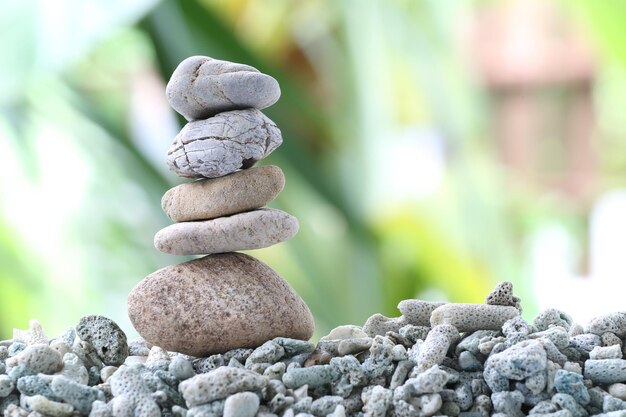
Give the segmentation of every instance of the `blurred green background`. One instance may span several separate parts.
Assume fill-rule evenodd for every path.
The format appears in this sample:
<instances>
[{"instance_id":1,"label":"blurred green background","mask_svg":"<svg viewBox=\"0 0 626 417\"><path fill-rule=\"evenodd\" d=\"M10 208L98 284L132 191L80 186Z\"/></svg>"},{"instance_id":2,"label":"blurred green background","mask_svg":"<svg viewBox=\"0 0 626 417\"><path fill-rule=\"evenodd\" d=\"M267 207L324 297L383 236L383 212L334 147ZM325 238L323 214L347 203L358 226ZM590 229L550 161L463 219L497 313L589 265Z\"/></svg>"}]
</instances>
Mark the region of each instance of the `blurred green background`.
<instances>
[{"instance_id":1,"label":"blurred green background","mask_svg":"<svg viewBox=\"0 0 626 417\"><path fill-rule=\"evenodd\" d=\"M280 126L285 143L263 163L280 165L288 183L273 205L299 217L302 230L292 241L253 253L283 275L303 297L315 315L319 337L338 324L361 324L376 311L394 317L399 300L415 297L479 303L497 281L510 279L523 299L526 317L536 313L553 277L557 290L567 294L569 282L594 283L593 212L600 198L623 187L626 164L626 3L622 1L542 1L336 0L111 0L2 1L0 32L0 338L10 338L12 327L25 328L30 318L38 318L50 334L56 334L86 314L105 314L134 334L126 313L126 295L137 282L154 270L185 259L158 253L151 244L155 232L170 223L159 206L164 191L182 181L167 171L164 154L184 121L170 110L164 98L164 86L176 65L189 55L202 55L249 64L277 78L283 91L279 103L263 111ZM619 281L626 271L619 252L608 261L606 283Z\"/></svg>"}]
</instances>

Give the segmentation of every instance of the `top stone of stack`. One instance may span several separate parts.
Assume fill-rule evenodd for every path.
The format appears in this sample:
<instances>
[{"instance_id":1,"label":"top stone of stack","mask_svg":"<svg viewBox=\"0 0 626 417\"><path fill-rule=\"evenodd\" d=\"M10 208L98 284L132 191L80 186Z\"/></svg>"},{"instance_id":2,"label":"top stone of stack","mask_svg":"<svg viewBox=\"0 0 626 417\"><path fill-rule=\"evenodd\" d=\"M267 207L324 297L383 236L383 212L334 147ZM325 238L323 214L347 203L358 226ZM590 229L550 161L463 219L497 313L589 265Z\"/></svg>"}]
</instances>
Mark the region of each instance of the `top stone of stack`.
<instances>
[{"instance_id":1,"label":"top stone of stack","mask_svg":"<svg viewBox=\"0 0 626 417\"><path fill-rule=\"evenodd\" d=\"M246 65L219 60L204 56L192 56L181 62L173 74L166 88L166 96L171 106L189 121L206 119L222 112L252 108L261 109L268 107L275 103L280 97L280 88L278 82L272 77L262 73L253 67Z\"/></svg>"}]
</instances>

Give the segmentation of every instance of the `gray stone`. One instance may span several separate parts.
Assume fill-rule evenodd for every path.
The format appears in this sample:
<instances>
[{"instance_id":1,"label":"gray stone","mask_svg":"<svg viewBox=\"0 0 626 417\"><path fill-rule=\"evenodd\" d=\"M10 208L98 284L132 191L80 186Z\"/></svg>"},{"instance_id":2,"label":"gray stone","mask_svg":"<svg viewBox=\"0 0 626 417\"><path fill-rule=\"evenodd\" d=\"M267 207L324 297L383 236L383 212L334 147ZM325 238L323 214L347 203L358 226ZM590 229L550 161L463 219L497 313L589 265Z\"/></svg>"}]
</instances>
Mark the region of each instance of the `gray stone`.
<instances>
[{"instance_id":1,"label":"gray stone","mask_svg":"<svg viewBox=\"0 0 626 417\"><path fill-rule=\"evenodd\" d=\"M431 368L432 366L441 364L446 355L450 345L460 337L459 332L454 325L446 324L439 324L433 326L420 348L416 367L413 371L418 372L423 372ZM446 307L444 305L438 308Z\"/></svg>"},{"instance_id":2,"label":"gray stone","mask_svg":"<svg viewBox=\"0 0 626 417\"><path fill-rule=\"evenodd\" d=\"M368 337L369 338L355 339L349 339L341 340L337 348L337 353L341 356L352 354L356 354L370 349L372 345L373 339Z\"/></svg>"},{"instance_id":3,"label":"gray stone","mask_svg":"<svg viewBox=\"0 0 626 417\"><path fill-rule=\"evenodd\" d=\"M119 366L123 364L129 352L126 335L114 321L103 316L94 315L90 315L81 318L75 329L80 339L91 344L95 349L99 357L105 365Z\"/></svg>"},{"instance_id":4,"label":"gray stone","mask_svg":"<svg viewBox=\"0 0 626 417\"><path fill-rule=\"evenodd\" d=\"M219 178L205 179L179 185L167 191L162 198L161 203L163 209L170 219L176 222L206 220L252 210L263 207L274 199L284 187L285 179L280 168L270 165L242 170Z\"/></svg>"},{"instance_id":5,"label":"gray stone","mask_svg":"<svg viewBox=\"0 0 626 417\"><path fill-rule=\"evenodd\" d=\"M439 324L449 324L454 326L461 332L473 332L479 330L500 330L503 324L508 320L520 314L520 312L517 308L509 306L478 304L450 303L438 307L432 312L431 319L431 324L433 327Z\"/></svg>"},{"instance_id":6,"label":"gray stone","mask_svg":"<svg viewBox=\"0 0 626 417\"><path fill-rule=\"evenodd\" d=\"M283 347L277 344L272 340L266 342L262 345L255 349L248 357L245 363L246 367L252 364L257 363L274 363L281 359L285 355L285 351Z\"/></svg>"},{"instance_id":7,"label":"gray stone","mask_svg":"<svg viewBox=\"0 0 626 417\"><path fill-rule=\"evenodd\" d=\"M585 361L584 372L584 376L596 383L609 384L626 381L626 360L622 359L613 359L593 360L589 360Z\"/></svg>"},{"instance_id":8,"label":"gray stone","mask_svg":"<svg viewBox=\"0 0 626 417\"><path fill-rule=\"evenodd\" d=\"M309 354L315 350L315 345L311 342L303 340L296 339L283 337L277 337L272 340L275 344L283 348L285 353L285 357L291 357L304 354Z\"/></svg>"},{"instance_id":9,"label":"gray stone","mask_svg":"<svg viewBox=\"0 0 626 417\"><path fill-rule=\"evenodd\" d=\"M386 413L392 402L393 395L392 391L381 386L374 386L370 389L362 392L363 409L364 417L385 417Z\"/></svg>"},{"instance_id":10,"label":"gray stone","mask_svg":"<svg viewBox=\"0 0 626 417\"><path fill-rule=\"evenodd\" d=\"M187 412L186 417L222 417L224 409L224 400L213 401L213 402L197 406L192 407L191 406Z\"/></svg>"},{"instance_id":11,"label":"gray stone","mask_svg":"<svg viewBox=\"0 0 626 417\"><path fill-rule=\"evenodd\" d=\"M181 62L173 73L166 87L166 96L171 106L188 120L205 119L219 113L230 110L250 108L262 109L270 106L276 102L280 96L280 88L276 80L270 76L262 73L250 66L211 58L204 56L192 56Z\"/></svg>"},{"instance_id":12,"label":"gray stone","mask_svg":"<svg viewBox=\"0 0 626 417\"><path fill-rule=\"evenodd\" d=\"M180 355L176 355L171 361L169 365L168 369L178 380L182 381L190 378L196 375L196 374L190 361L187 360Z\"/></svg>"},{"instance_id":13,"label":"gray stone","mask_svg":"<svg viewBox=\"0 0 626 417\"><path fill-rule=\"evenodd\" d=\"M283 383L288 388L296 388L305 385L307 385L311 388L319 387L330 383L333 379L332 367L329 365L316 365L304 368L293 368L288 370L283 376Z\"/></svg>"},{"instance_id":14,"label":"gray stone","mask_svg":"<svg viewBox=\"0 0 626 417\"><path fill-rule=\"evenodd\" d=\"M613 333L619 337L622 338L626 336L626 312L615 312L592 319L587 326L586 331L601 336L604 332L609 332Z\"/></svg>"},{"instance_id":15,"label":"gray stone","mask_svg":"<svg viewBox=\"0 0 626 417\"><path fill-rule=\"evenodd\" d=\"M594 334L589 333L585 333L570 338L570 345L580 351L588 354L596 347L601 345L601 340L599 336Z\"/></svg>"},{"instance_id":16,"label":"gray stone","mask_svg":"<svg viewBox=\"0 0 626 417\"><path fill-rule=\"evenodd\" d=\"M419 326L430 326L430 318L433 311L438 307L447 303L441 302L427 301L415 299L408 299L400 302L397 307L408 324Z\"/></svg>"},{"instance_id":17,"label":"gray stone","mask_svg":"<svg viewBox=\"0 0 626 417\"><path fill-rule=\"evenodd\" d=\"M107 382L110 377L117 371L118 367L112 366L104 366L100 371L100 380L103 382Z\"/></svg>"},{"instance_id":18,"label":"gray stone","mask_svg":"<svg viewBox=\"0 0 626 417\"><path fill-rule=\"evenodd\" d=\"M589 353L590 359L622 359L622 350L620 344L609 346L595 346Z\"/></svg>"},{"instance_id":19,"label":"gray stone","mask_svg":"<svg viewBox=\"0 0 626 417\"><path fill-rule=\"evenodd\" d=\"M492 354L485 362L484 378L487 383L493 392L507 391L509 387L509 379L521 381L539 372L545 371L547 364L547 360L546 353L539 341L533 340L528 340L519 343L499 353Z\"/></svg>"},{"instance_id":20,"label":"gray stone","mask_svg":"<svg viewBox=\"0 0 626 417\"><path fill-rule=\"evenodd\" d=\"M168 167L179 176L190 178L216 178L253 166L256 162L265 158L282 143L281 132L273 122L259 111L254 109L249 109L221 113L209 119L191 122L186 125L175 138L173 143L168 152L167 159Z\"/></svg>"},{"instance_id":21,"label":"gray stone","mask_svg":"<svg viewBox=\"0 0 626 417\"><path fill-rule=\"evenodd\" d=\"M40 373L51 374L61 369L63 363L59 352L51 348L46 344L34 344L26 347L14 356L7 359L5 364L9 367L15 367L19 365L23 365L31 370L35 373Z\"/></svg>"},{"instance_id":22,"label":"gray stone","mask_svg":"<svg viewBox=\"0 0 626 417\"><path fill-rule=\"evenodd\" d=\"M8 396L12 393L15 388L15 384L13 380L7 375L0 375L0 398L3 398Z\"/></svg>"},{"instance_id":23,"label":"gray stone","mask_svg":"<svg viewBox=\"0 0 626 417\"><path fill-rule=\"evenodd\" d=\"M21 342L27 345L40 344L49 344L49 339L41 325L38 321L33 319L29 321L29 329L27 330L13 329L13 342Z\"/></svg>"},{"instance_id":24,"label":"gray stone","mask_svg":"<svg viewBox=\"0 0 626 417\"><path fill-rule=\"evenodd\" d=\"M49 377L44 377L41 375L29 375L18 378L16 386L20 393L26 396L42 395L54 401L60 401L60 398L54 394L51 388Z\"/></svg>"},{"instance_id":25,"label":"gray stone","mask_svg":"<svg viewBox=\"0 0 626 417\"><path fill-rule=\"evenodd\" d=\"M507 281L498 283L494 289L485 299L485 304L493 305L510 306L515 307L521 311L520 298L513 295L513 286L511 282L505 282Z\"/></svg>"},{"instance_id":26,"label":"gray stone","mask_svg":"<svg viewBox=\"0 0 626 417\"><path fill-rule=\"evenodd\" d=\"M491 395L491 399L495 413L505 413L508 417L524 417L525 415L521 409L524 399L524 395L518 391L504 391L500 392L495 392Z\"/></svg>"},{"instance_id":27,"label":"gray stone","mask_svg":"<svg viewBox=\"0 0 626 417\"><path fill-rule=\"evenodd\" d=\"M208 403L229 397L229 396L238 392L248 391L259 392L268 385L268 379L251 371L244 369L226 367L222 367L208 373L197 375L180 383L179 389L188 405L191 407Z\"/></svg>"},{"instance_id":28,"label":"gray stone","mask_svg":"<svg viewBox=\"0 0 626 417\"><path fill-rule=\"evenodd\" d=\"M175 223L162 229L155 235L154 244L159 251L175 255L195 255L221 253L264 248L290 239L298 232L299 226L296 218L280 210L265 208L204 221Z\"/></svg>"},{"instance_id":29,"label":"gray stone","mask_svg":"<svg viewBox=\"0 0 626 417\"><path fill-rule=\"evenodd\" d=\"M280 276L265 264L241 252L209 256L164 268L148 276L135 287L129 296L129 317L140 334L148 341L169 350L197 356L204 356L242 347L255 347L278 336L307 340L313 332L314 326L313 318L306 304Z\"/></svg>"},{"instance_id":30,"label":"gray stone","mask_svg":"<svg viewBox=\"0 0 626 417\"><path fill-rule=\"evenodd\" d=\"M89 380L89 373L87 369L77 355L71 352L67 352L63 357L63 368L59 373L69 379L81 384L88 384Z\"/></svg>"},{"instance_id":31,"label":"gray stone","mask_svg":"<svg viewBox=\"0 0 626 417\"><path fill-rule=\"evenodd\" d=\"M344 325L333 328L329 334L320 338L320 341L333 340L355 339L362 338L367 338L368 336L366 332L364 332L360 326L350 325Z\"/></svg>"},{"instance_id":32,"label":"gray stone","mask_svg":"<svg viewBox=\"0 0 626 417\"><path fill-rule=\"evenodd\" d=\"M343 400L343 398L339 396L327 395L319 398L313 401L311 405L311 413L318 416L325 416L334 412L337 406L341 404Z\"/></svg>"},{"instance_id":33,"label":"gray stone","mask_svg":"<svg viewBox=\"0 0 626 417\"><path fill-rule=\"evenodd\" d=\"M396 318L389 318L377 313L368 318L366 322L363 327L363 330L368 336L373 337L377 335L384 336L388 331L398 332L400 328L401 328L407 324L403 316Z\"/></svg>"},{"instance_id":34,"label":"gray stone","mask_svg":"<svg viewBox=\"0 0 626 417\"><path fill-rule=\"evenodd\" d=\"M136 339L132 340L128 343L129 351L129 356L148 356L150 349L147 345L146 341L141 338Z\"/></svg>"},{"instance_id":35,"label":"gray stone","mask_svg":"<svg viewBox=\"0 0 626 417\"><path fill-rule=\"evenodd\" d=\"M573 323L572 317L566 313L554 308L548 308L540 313L534 320L533 324L537 329L538 331L542 331L546 330L552 326L558 326L563 328L567 331L569 331Z\"/></svg>"},{"instance_id":36,"label":"gray stone","mask_svg":"<svg viewBox=\"0 0 626 417\"><path fill-rule=\"evenodd\" d=\"M92 408L89 417L113 417L112 403L107 403L103 401L97 400L92 404Z\"/></svg>"},{"instance_id":37,"label":"gray stone","mask_svg":"<svg viewBox=\"0 0 626 417\"><path fill-rule=\"evenodd\" d=\"M483 365L470 351L464 351L460 353L458 360L459 365L463 370L468 371L478 371L483 369Z\"/></svg>"},{"instance_id":38,"label":"gray stone","mask_svg":"<svg viewBox=\"0 0 626 417\"><path fill-rule=\"evenodd\" d=\"M414 378L408 379L404 384L411 386L413 394L421 395L422 394L438 393L443 389L448 381L448 374L444 371L439 369L438 365L433 365L432 367L421 373Z\"/></svg>"},{"instance_id":39,"label":"gray stone","mask_svg":"<svg viewBox=\"0 0 626 417\"><path fill-rule=\"evenodd\" d=\"M54 377L50 385L54 394L66 402L72 405L78 412L85 414L89 414L93 402L97 400L104 400L105 398L103 393L97 389L71 381L63 376L58 375Z\"/></svg>"},{"instance_id":40,"label":"gray stone","mask_svg":"<svg viewBox=\"0 0 626 417\"><path fill-rule=\"evenodd\" d=\"M263 375L267 377L271 380L278 380L282 381L282 377L286 371L287 365L283 362L278 362L268 367L267 367L263 373Z\"/></svg>"},{"instance_id":41,"label":"gray stone","mask_svg":"<svg viewBox=\"0 0 626 417\"><path fill-rule=\"evenodd\" d=\"M224 406L223 417L254 417L259 408L260 402L258 395L251 392L241 392L229 396L225 401Z\"/></svg>"},{"instance_id":42,"label":"gray stone","mask_svg":"<svg viewBox=\"0 0 626 417\"><path fill-rule=\"evenodd\" d=\"M558 392L568 394L574 398L579 404L584 405L588 404L590 400L590 396L584 384L582 375L576 373L563 370L557 370L554 381L554 385L557 391Z\"/></svg>"},{"instance_id":43,"label":"gray stone","mask_svg":"<svg viewBox=\"0 0 626 417\"><path fill-rule=\"evenodd\" d=\"M611 384L608 388L608 393L613 396L622 400L626 400L626 384L622 383L613 383L615 384Z\"/></svg>"},{"instance_id":44,"label":"gray stone","mask_svg":"<svg viewBox=\"0 0 626 417\"><path fill-rule=\"evenodd\" d=\"M29 409L40 413L46 416L57 417L63 417L71 415L74 411L74 407L70 404L52 401L44 396L40 395L31 396L26 398L26 403Z\"/></svg>"},{"instance_id":45,"label":"gray stone","mask_svg":"<svg viewBox=\"0 0 626 417\"><path fill-rule=\"evenodd\" d=\"M572 396L564 393L556 393L552 398L552 402L556 404L562 408L570 411L573 417L586 417L588 414L586 410L579 404L575 400Z\"/></svg>"}]
</instances>

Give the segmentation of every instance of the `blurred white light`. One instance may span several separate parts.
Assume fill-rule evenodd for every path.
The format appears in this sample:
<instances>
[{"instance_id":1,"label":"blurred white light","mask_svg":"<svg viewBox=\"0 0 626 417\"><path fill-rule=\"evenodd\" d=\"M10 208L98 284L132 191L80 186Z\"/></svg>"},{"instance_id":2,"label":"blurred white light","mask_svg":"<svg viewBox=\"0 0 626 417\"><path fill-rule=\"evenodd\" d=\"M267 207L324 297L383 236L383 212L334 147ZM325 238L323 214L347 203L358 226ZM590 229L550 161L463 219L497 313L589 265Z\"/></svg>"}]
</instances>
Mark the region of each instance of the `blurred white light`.
<instances>
[{"instance_id":1,"label":"blurred white light","mask_svg":"<svg viewBox=\"0 0 626 417\"><path fill-rule=\"evenodd\" d=\"M617 311L625 311L623 295L626 290L626 258L623 253L626 245L626 190L619 190L607 194L598 199L592 210L590 225L590 265L589 276L581 276L576 273L574 266L579 262L575 255L575 239L564 228L555 225L544 228L533 237L531 258L533 285L536 299L541 310L550 307L558 308L573 316L576 321L584 325L591 319L597 316Z\"/></svg>"},{"instance_id":2,"label":"blurred white light","mask_svg":"<svg viewBox=\"0 0 626 417\"><path fill-rule=\"evenodd\" d=\"M398 134L380 139L385 141L377 146L377 156L373 158L374 168L373 182L369 199L374 207L378 207L384 210L412 201L418 201L435 193L441 185L444 176L445 164L444 144L441 136L434 130L426 128L413 127L400 131Z\"/></svg>"}]
</instances>

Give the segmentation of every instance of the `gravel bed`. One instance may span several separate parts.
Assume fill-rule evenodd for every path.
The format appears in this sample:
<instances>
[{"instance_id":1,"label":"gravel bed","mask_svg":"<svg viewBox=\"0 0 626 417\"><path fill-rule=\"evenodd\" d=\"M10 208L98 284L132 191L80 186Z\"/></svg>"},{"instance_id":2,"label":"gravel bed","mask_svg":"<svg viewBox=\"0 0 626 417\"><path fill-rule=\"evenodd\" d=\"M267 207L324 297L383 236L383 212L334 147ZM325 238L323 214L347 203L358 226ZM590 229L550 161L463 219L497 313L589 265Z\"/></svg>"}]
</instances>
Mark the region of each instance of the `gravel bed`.
<instances>
[{"instance_id":1,"label":"gravel bed","mask_svg":"<svg viewBox=\"0 0 626 417\"><path fill-rule=\"evenodd\" d=\"M56 338L49 339L37 321L33 320L28 330L15 330L12 340L0 341L0 411L5 417L38 416L147 417L313 417L425 417L442 415L467 417L544 415L553 417L626 416L626 361L623 350L626 333L626 311L598 317L584 327L573 322L569 315L556 309L545 309L530 324L520 317L520 300L513 295L511 283L499 284L482 304L457 304L414 300L403 300L398 307L402 315L392 319L375 313L363 326L341 325L315 344L290 338L275 338L254 349L242 348L201 358L163 350L139 340L127 341L125 333L111 320L101 316L88 316Z\"/></svg>"}]
</instances>

